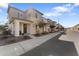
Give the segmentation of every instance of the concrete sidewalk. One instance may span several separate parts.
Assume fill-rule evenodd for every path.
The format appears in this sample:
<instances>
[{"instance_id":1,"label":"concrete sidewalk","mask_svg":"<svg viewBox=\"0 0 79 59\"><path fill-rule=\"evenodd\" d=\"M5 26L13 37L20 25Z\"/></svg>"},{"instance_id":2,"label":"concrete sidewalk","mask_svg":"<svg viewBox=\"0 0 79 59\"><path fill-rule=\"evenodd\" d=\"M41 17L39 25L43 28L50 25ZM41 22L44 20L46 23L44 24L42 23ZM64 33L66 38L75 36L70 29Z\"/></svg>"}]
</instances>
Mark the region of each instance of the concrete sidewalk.
<instances>
[{"instance_id":1,"label":"concrete sidewalk","mask_svg":"<svg viewBox=\"0 0 79 59\"><path fill-rule=\"evenodd\" d=\"M50 34L39 37L34 38L29 40L24 41L12 44L3 46L0 46L0 57L1 55L4 56L16 56L21 55L27 52L36 47L49 40L59 34L61 33L59 32L55 32L57 33L50 33Z\"/></svg>"}]
</instances>

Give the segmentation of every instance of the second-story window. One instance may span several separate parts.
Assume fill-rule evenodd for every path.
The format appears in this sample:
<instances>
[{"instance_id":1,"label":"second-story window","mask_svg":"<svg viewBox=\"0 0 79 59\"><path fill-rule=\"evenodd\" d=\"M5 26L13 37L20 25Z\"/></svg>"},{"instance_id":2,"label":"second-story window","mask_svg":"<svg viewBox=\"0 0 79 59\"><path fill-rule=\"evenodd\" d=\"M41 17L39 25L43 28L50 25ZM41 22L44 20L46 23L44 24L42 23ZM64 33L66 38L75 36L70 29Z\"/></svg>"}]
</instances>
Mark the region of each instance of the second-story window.
<instances>
[{"instance_id":1,"label":"second-story window","mask_svg":"<svg viewBox=\"0 0 79 59\"><path fill-rule=\"evenodd\" d=\"M18 12L18 18L21 18L22 16L22 14Z\"/></svg>"},{"instance_id":2,"label":"second-story window","mask_svg":"<svg viewBox=\"0 0 79 59\"><path fill-rule=\"evenodd\" d=\"M21 16L22 18L22 13Z\"/></svg>"},{"instance_id":3,"label":"second-story window","mask_svg":"<svg viewBox=\"0 0 79 59\"><path fill-rule=\"evenodd\" d=\"M20 14L20 17L23 18L22 14Z\"/></svg>"},{"instance_id":4,"label":"second-story window","mask_svg":"<svg viewBox=\"0 0 79 59\"><path fill-rule=\"evenodd\" d=\"M28 13L27 17L31 17L30 13L29 15Z\"/></svg>"},{"instance_id":5,"label":"second-story window","mask_svg":"<svg viewBox=\"0 0 79 59\"><path fill-rule=\"evenodd\" d=\"M37 13L35 13L35 17L37 18Z\"/></svg>"},{"instance_id":6,"label":"second-story window","mask_svg":"<svg viewBox=\"0 0 79 59\"><path fill-rule=\"evenodd\" d=\"M18 19L19 17L19 12L18 14Z\"/></svg>"}]
</instances>

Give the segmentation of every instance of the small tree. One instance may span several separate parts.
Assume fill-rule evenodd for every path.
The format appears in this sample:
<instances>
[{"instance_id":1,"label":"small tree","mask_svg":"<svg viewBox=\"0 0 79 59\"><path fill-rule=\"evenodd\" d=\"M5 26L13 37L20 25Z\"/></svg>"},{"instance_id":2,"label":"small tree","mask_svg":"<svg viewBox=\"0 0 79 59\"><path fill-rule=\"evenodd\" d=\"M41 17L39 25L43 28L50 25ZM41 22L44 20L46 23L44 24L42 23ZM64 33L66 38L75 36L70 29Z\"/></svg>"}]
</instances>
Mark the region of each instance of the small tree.
<instances>
[{"instance_id":1,"label":"small tree","mask_svg":"<svg viewBox=\"0 0 79 59\"><path fill-rule=\"evenodd\" d=\"M9 34L10 36L11 32L12 31L8 30L8 25L5 23L4 25L0 25L0 31L2 31L2 33L0 34L7 35Z\"/></svg>"},{"instance_id":2,"label":"small tree","mask_svg":"<svg viewBox=\"0 0 79 59\"><path fill-rule=\"evenodd\" d=\"M38 25L40 27L44 27L45 24L43 22L39 22Z\"/></svg>"},{"instance_id":3,"label":"small tree","mask_svg":"<svg viewBox=\"0 0 79 59\"><path fill-rule=\"evenodd\" d=\"M55 27L54 25L50 25L51 33L52 31Z\"/></svg>"},{"instance_id":4,"label":"small tree","mask_svg":"<svg viewBox=\"0 0 79 59\"><path fill-rule=\"evenodd\" d=\"M38 26L43 29L43 33L44 31L44 26L47 24L42 21L38 23Z\"/></svg>"},{"instance_id":5,"label":"small tree","mask_svg":"<svg viewBox=\"0 0 79 59\"><path fill-rule=\"evenodd\" d=\"M50 28L54 28L55 26L54 25L50 25Z\"/></svg>"}]
</instances>

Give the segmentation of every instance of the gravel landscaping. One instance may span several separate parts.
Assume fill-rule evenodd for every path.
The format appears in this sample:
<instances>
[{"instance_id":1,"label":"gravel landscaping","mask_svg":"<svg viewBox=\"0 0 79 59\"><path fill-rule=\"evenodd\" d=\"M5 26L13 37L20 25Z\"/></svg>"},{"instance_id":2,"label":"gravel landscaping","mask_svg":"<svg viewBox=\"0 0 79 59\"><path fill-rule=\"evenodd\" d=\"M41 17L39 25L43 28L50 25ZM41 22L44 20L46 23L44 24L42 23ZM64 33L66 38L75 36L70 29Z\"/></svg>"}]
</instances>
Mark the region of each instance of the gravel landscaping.
<instances>
[{"instance_id":1,"label":"gravel landscaping","mask_svg":"<svg viewBox=\"0 0 79 59\"><path fill-rule=\"evenodd\" d=\"M0 46L11 44L15 43L26 40L32 39L33 38L29 35L22 35L18 37L17 37L10 35L0 35ZM32 35L35 37L38 37L43 36L51 33L44 32L44 33Z\"/></svg>"},{"instance_id":2,"label":"gravel landscaping","mask_svg":"<svg viewBox=\"0 0 79 59\"><path fill-rule=\"evenodd\" d=\"M30 36L26 35L24 35L17 37L10 35L0 35L0 46L11 44L15 43L26 40L32 39ZM44 32L46 33L36 34L32 36L38 37L49 34L50 33Z\"/></svg>"},{"instance_id":3,"label":"gravel landscaping","mask_svg":"<svg viewBox=\"0 0 79 59\"><path fill-rule=\"evenodd\" d=\"M34 34L35 37L38 37L49 34L50 33L45 32L44 33L38 34Z\"/></svg>"},{"instance_id":4,"label":"gravel landscaping","mask_svg":"<svg viewBox=\"0 0 79 59\"><path fill-rule=\"evenodd\" d=\"M32 38L28 36L22 36L16 37L9 35L5 35L3 36L4 35L0 36L0 46L5 45L16 43L22 41L27 40Z\"/></svg>"}]
</instances>

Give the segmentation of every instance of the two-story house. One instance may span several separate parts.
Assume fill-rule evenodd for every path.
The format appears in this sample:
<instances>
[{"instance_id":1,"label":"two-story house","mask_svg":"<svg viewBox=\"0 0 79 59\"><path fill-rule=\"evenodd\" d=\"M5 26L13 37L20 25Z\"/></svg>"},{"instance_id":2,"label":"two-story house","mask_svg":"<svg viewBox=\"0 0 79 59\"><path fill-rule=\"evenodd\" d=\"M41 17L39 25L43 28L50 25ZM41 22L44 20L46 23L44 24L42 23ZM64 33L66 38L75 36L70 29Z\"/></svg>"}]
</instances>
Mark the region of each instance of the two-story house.
<instances>
[{"instance_id":1,"label":"two-story house","mask_svg":"<svg viewBox=\"0 0 79 59\"><path fill-rule=\"evenodd\" d=\"M39 11L33 8L30 8L24 11L23 11L11 6L10 7L9 5L8 9L7 13L8 12L9 26L9 30L11 30L11 34L15 35L13 36L18 36L22 34L27 34L25 33L33 34L47 32L49 32L48 28L50 27L48 25L49 23L47 19L43 17L43 13L42 13Z\"/></svg>"}]
</instances>

